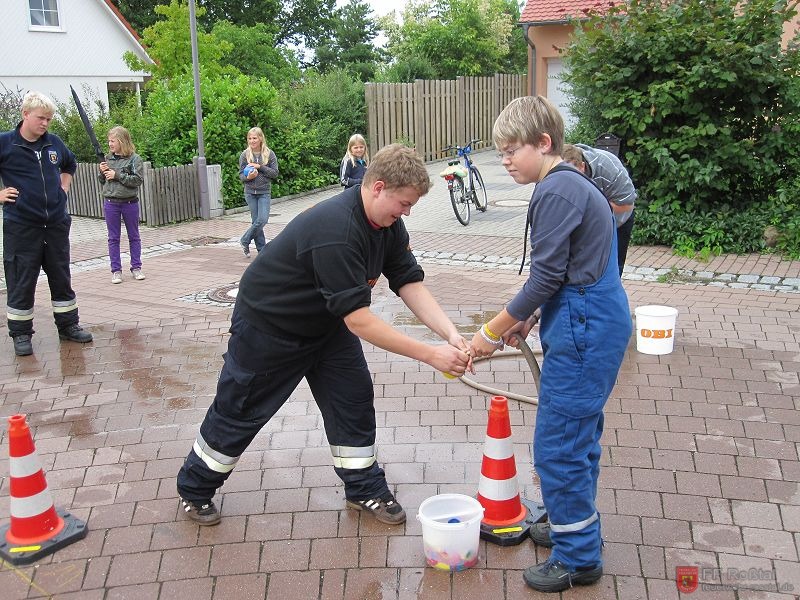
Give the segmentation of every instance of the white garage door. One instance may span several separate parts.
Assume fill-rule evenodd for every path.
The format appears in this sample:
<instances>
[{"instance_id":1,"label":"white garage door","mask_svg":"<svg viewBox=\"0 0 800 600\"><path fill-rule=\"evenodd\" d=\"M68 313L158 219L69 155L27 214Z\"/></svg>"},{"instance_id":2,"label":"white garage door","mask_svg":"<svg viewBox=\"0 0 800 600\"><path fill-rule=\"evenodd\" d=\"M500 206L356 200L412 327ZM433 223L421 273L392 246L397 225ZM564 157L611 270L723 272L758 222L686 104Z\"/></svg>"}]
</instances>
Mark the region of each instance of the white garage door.
<instances>
[{"instance_id":1,"label":"white garage door","mask_svg":"<svg viewBox=\"0 0 800 600\"><path fill-rule=\"evenodd\" d=\"M562 79L562 75L565 70L562 58L549 58L547 62L548 75L547 80L547 98L557 106L563 117L567 129L573 125L575 120L568 107L572 100L568 85Z\"/></svg>"}]
</instances>

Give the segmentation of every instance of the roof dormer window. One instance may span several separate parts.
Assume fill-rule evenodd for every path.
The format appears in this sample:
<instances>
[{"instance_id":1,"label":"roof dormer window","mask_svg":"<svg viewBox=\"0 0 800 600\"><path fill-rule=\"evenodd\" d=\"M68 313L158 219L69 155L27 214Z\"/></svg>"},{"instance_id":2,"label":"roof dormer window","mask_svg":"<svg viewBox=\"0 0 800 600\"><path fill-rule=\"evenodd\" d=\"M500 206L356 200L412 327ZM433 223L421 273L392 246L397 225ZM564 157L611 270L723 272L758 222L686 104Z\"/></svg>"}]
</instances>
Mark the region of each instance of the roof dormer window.
<instances>
[{"instance_id":1,"label":"roof dormer window","mask_svg":"<svg viewBox=\"0 0 800 600\"><path fill-rule=\"evenodd\" d=\"M29 6L29 12L31 29L42 30L61 30L59 15L58 0L28 0Z\"/></svg>"}]
</instances>

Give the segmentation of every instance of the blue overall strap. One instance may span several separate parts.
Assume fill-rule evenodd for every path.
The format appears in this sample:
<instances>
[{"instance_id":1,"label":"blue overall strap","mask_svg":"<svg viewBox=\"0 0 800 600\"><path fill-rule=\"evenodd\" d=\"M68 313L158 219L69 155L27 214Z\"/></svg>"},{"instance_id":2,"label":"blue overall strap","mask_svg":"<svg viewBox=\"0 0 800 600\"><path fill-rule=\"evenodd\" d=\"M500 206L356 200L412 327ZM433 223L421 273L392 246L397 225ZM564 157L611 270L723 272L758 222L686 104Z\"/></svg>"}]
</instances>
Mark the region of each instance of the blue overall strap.
<instances>
[{"instance_id":1,"label":"blue overall strap","mask_svg":"<svg viewBox=\"0 0 800 600\"><path fill-rule=\"evenodd\" d=\"M592 179L569 164L562 162L557 165L546 174L542 181L553 173L566 171L574 173L582 177L592 184L605 198L605 194ZM525 261L527 257L527 249L528 233L531 223L530 207L526 217L522 258L518 274L521 275L524 267ZM533 197L536 195L537 189L535 186L531 201L532 204ZM612 210L610 204L608 209ZM613 211L610 212L613 216Z\"/></svg>"}]
</instances>

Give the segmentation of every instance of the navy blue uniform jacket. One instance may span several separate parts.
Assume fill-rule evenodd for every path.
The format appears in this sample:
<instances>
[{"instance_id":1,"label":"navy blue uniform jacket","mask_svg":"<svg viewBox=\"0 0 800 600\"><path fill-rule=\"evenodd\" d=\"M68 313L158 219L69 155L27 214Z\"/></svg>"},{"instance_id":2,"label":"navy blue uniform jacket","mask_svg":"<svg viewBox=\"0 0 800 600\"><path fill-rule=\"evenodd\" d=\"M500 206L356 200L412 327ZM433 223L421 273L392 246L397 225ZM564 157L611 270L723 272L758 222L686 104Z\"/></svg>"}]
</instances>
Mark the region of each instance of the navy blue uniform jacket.
<instances>
[{"instance_id":1,"label":"navy blue uniform jacket","mask_svg":"<svg viewBox=\"0 0 800 600\"><path fill-rule=\"evenodd\" d=\"M76 158L59 137L47 132L36 142L32 144L26 141L20 134L21 123L13 130L0 134L0 175L4 187L14 187L20 192L15 202L3 203L3 219L36 227L40 227L63 222L67 217L67 196L61 186L61 173L74 174L77 168Z\"/></svg>"}]
</instances>

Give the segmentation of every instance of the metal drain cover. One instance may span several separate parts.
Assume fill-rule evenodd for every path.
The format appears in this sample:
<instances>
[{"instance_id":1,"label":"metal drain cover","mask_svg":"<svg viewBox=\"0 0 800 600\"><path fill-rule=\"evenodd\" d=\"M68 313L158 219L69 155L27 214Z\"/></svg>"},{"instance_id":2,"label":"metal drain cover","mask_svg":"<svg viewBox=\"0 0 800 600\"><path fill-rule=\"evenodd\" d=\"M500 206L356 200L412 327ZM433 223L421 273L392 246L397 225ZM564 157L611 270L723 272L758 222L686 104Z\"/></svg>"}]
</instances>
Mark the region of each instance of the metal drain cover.
<instances>
[{"instance_id":1,"label":"metal drain cover","mask_svg":"<svg viewBox=\"0 0 800 600\"><path fill-rule=\"evenodd\" d=\"M217 288L207 293L208 300L225 303L234 303L238 293L238 281L237 283L225 285Z\"/></svg>"}]
</instances>

